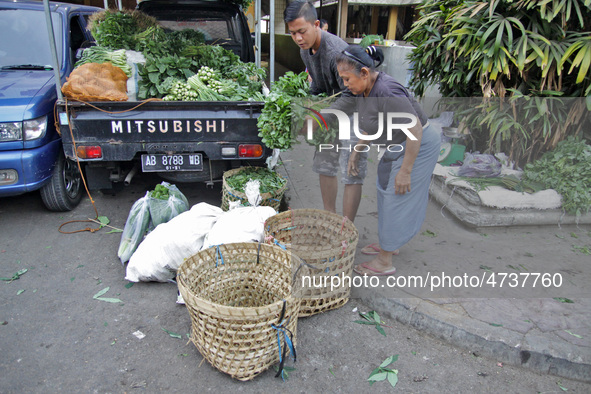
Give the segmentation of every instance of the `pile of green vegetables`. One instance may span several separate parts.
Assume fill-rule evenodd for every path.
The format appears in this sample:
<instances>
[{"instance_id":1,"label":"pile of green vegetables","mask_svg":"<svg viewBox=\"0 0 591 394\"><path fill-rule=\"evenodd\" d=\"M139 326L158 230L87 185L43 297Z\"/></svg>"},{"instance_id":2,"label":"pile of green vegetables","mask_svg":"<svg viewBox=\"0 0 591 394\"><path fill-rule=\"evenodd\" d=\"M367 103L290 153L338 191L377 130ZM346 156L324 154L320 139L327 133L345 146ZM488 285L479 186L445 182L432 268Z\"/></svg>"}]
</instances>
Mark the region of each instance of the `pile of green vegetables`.
<instances>
[{"instance_id":1,"label":"pile of green vegetables","mask_svg":"<svg viewBox=\"0 0 591 394\"><path fill-rule=\"evenodd\" d=\"M275 172L263 167L246 167L238 173L227 178L226 181L227 185L232 189L240 192L244 192L245 185L250 180L258 180L260 184L259 192L262 194L267 193L272 193L282 188L286 184L286 179L280 176Z\"/></svg>"},{"instance_id":2,"label":"pile of green vegetables","mask_svg":"<svg viewBox=\"0 0 591 394\"><path fill-rule=\"evenodd\" d=\"M503 176L485 178L483 177L471 177L465 176L457 177L457 179L465 181L475 188L476 191L481 191L486 189L490 186L499 186L514 191L525 193L534 193L544 189L544 185L538 182L524 179L520 179L514 175L501 175Z\"/></svg>"},{"instance_id":3,"label":"pile of green vegetables","mask_svg":"<svg viewBox=\"0 0 591 394\"><path fill-rule=\"evenodd\" d=\"M554 189L562 195L562 206L566 212L578 216L588 213L591 208L591 146L584 141L571 136L560 142L554 150L546 153L539 159L525 166L524 177L529 180L542 183L545 187Z\"/></svg>"},{"instance_id":4,"label":"pile of green vegetables","mask_svg":"<svg viewBox=\"0 0 591 394\"><path fill-rule=\"evenodd\" d=\"M292 106L292 101L296 98L309 97L309 90L308 75L305 71L297 75L290 71L280 78L273 86L269 94L265 100L265 104L261 115L258 119L259 135L266 146L273 149L287 150L291 147L297 137L292 131L292 119L293 115Z\"/></svg>"},{"instance_id":5,"label":"pile of green vegetables","mask_svg":"<svg viewBox=\"0 0 591 394\"><path fill-rule=\"evenodd\" d=\"M166 101L263 101L264 97L260 91L250 91L232 79L222 78L220 73L213 69L207 66L202 66L196 74L190 77L184 82L175 78L167 79L163 85L164 89L168 89L167 85L170 81L173 85L168 91L169 93L162 99Z\"/></svg>"},{"instance_id":6,"label":"pile of green vegetables","mask_svg":"<svg viewBox=\"0 0 591 394\"><path fill-rule=\"evenodd\" d=\"M245 63L233 52L217 45L205 45L203 33L191 29L169 32L161 28L155 18L149 16L139 11L112 11L108 10L93 14L90 20L90 30L99 47L89 52L88 57L94 57L109 51L130 50L141 52L146 60L145 64L138 64L138 99L169 97L166 100L220 100L243 101L249 100L263 101L262 89L266 71L251 63ZM222 87L224 94L212 95L207 92L196 95L184 95L184 88L191 84L187 81L205 66L213 69L217 76L217 80L224 85L216 87L216 91Z\"/></svg>"},{"instance_id":7,"label":"pile of green vegetables","mask_svg":"<svg viewBox=\"0 0 591 394\"><path fill-rule=\"evenodd\" d=\"M166 186L162 184L158 184L153 191L149 192L150 197L162 200L168 200L170 196L169 190Z\"/></svg>"},{"instance_id":8,"label":"pile of green vegetables","mask_svg":"<svg viewBox=\"0 0 591 394\"><path fill-rule=\"evenodd\" d=\"M83 64L90 63L103 63L108 62L117 67L123 70L129 78L132 74L132 70L127 61L127 57L124 49L116 50L113 51L101 46L94 46L84 50L82 56L75 66L77 67Z\"/></svg>"},{"instance_id":9,"label":"pile of green vegetables","mask_svg":"<svg viewBox=\"0 0 591 394\"><path fill-rule=\"evenodd\" d=\"M261 115L258 119L259 135L266 146L273 149L287 150L297 143L297 138L304 125L307 116L315 116L317 121L321 122L313 112L329 106L333 98L325 95L311 96L309 90L308 73L304 72L297 74L290 71L283 76L273 85L269 95L265 99L265 104ZM337 128L329 123L328 131L322 122L322 129L314 131L313 140L306 140L312 145L317 146L324 143L332 143L336 135Z\"/></svg>"}]
</instances>

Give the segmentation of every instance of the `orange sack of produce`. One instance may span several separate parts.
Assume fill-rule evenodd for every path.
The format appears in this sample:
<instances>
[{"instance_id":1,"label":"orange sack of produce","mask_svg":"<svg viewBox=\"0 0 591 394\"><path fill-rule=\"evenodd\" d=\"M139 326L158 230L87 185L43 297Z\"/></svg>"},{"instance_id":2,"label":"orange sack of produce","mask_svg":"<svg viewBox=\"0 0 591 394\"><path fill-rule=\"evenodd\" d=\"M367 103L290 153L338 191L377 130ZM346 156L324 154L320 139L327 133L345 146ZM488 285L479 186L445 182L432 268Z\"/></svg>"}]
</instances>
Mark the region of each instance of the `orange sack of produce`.
<instances>
[{"instance_id":1,"label":"orange sack of produce","mask_svg":"<svg viewBox=\"0 0 591 394\"><path fill-rule=\"evenodd\" d=\"M127 101L127 75L118 67L114 66L110 63L106 62L101 64L97 63L87 63L75 68L67 78L67 82L62 87L62 92L67 98L82 101Z\"/></svg>"}]
</instances>

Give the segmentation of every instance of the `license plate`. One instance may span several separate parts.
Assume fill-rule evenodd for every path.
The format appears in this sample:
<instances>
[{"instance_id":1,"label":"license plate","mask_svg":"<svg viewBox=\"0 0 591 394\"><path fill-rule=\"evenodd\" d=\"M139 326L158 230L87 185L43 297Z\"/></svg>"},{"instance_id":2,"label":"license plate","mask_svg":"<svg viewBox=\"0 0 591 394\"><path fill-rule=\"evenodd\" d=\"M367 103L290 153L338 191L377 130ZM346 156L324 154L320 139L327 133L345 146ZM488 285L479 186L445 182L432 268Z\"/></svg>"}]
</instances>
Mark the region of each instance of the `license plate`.
<instances>
[{"instance_id":1,"label":"license plate","mask_svg":"<svg viewBox=\"0 0 591 394\"><path fill-rule=\"evenodd\" d=\"M192 154L174 154L170 155L164 154L144 154L141 156L142 166L142 172L161 172L184 171L203 171L203 159L202 154L198 153Z\"/></svg>"}]
</instances>

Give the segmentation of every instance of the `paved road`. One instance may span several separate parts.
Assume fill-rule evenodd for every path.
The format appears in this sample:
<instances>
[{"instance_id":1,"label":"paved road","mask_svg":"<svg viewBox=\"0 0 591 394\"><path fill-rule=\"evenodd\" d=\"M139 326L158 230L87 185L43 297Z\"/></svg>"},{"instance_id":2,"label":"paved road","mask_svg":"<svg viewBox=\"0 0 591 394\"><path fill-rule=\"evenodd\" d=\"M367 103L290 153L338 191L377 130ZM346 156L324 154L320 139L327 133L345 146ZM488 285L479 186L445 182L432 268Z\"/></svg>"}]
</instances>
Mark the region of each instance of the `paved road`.
<instances>
[{"instance_id":1,"label":"paved road","mask_svg":"<svg viewBox=\"0 0 591 394\"><path fill-rule=\"evenodd\" d=\"M195 392L227 390L249 392L357 392L368 389L367 376L388 356L399 354L399 359L393 365L399 372L398 389L407 392L561 392L563 387L572 392L589 392L591 385L551 375L541 375L503 363L496 357L487 357L480 348L461 349L386 316L386 338L372 327L353 323L359 316L352 310L389 312L377 304L369 306L354 298L341 309L300 320L298 328L298 360L286 383L275 377L273 371L266 372L250 382L238 382L210 367L192 344L187 344L186 336L190 330L190 319L185 307L176 304L176 286L168 283L137 283L130 288L124 279L125 269L116 257L120 234L109 234L107 229L68 235L60 234L57 229L63 222L94 217L94 212L88 198L71 213L51 213L44 210L37 194L0 199L0 277L9 277L22 269L28 269L18 280L0 282L0 391L9 393L88 392L110 393L135 392ZM116 195L93 194L100 215L107 216L115 227L123 227L131 204L160 181L148 175L139 175L131 185ZM445 228L426 227L438 233L437 237L418 237L402 256L405 260L420 264L431 259L442 240L442 233L458 230L452 222ZM219 205L222 187L218 184L211 190L202 185L180 186L192 204L203 201ZM307 167L309 161L304 153L299 177L308 178L309 186L301 186L297 192L311 201L310 205L318 207L315 178L310 176ZM360 216L361 244L373 239L375 210L368 202ZM110 288L105 297L119 298L122 303L110 303L93 299L93 295L106 287ZM391 391L387 382L380 382L371 387L377 392ZM431 206L429 215L440 215L437 207ZM478 234L466 236L484 241L488 239ZM182 339L172 337L162 329L181 335ZM146 335L142 340L133 335L137 330Z\"/></svg>"}]
</instances>

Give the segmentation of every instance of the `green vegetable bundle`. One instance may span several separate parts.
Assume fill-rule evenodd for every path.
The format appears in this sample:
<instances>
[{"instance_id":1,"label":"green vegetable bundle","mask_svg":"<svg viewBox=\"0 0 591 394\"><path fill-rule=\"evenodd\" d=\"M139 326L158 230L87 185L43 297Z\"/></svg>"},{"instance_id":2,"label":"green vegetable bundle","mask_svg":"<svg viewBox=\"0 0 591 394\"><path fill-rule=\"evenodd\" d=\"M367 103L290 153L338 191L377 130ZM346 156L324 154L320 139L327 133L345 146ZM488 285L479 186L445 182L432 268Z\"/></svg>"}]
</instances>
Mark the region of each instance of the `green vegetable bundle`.
<instances>
[{"instance_id":1,"label":"green vegetable bundle","mask_svg":"<svg viewBox=\"0 0 591 394\"><path fill-rule=\"evenodd\" d=\"M555 190L562 195L562 206L566 212L578 216L588 213L591 208L591 146L584 141L571 136L560 142L554 150L546 153L539 159L525 166L524 175L526 179L541 183L547 187Z\"/></svg>"},{"instance_id":2,"label":"green vegetable bundle","mask_svg":"<svg viewBox=\"0 0 591 394\"><path fill-rule=\"evenodd\" d=\"M275 172L263 167L245 167L238 173L227 178L226 182L232 189L240 192L244 192L244 187L249 180L258 180L260 183L260 187L259 191L261 194L274 192L282 188L285 184L286 180Z\"/></svg>"},{"instance_id":3,"label":"green vegetable bundle","mask_svg":"<svg viewBox=\"0 0 591 394\"><path fill-rule=\"evenodd\" d=\"M85 49L80 60L76 63L76 67L86 63L103 63L108 62L117 67L122 69L129 78L132 74L132 69L128 64L126 55L124 49L117 50L113 51L101 46L94 46Z\"/></svg>"},{"instance_id":4,"label":"green vegetable bundle","mask_svg":"<svg viewBox=\"0 0 591 394\"><path fill-rule=\"evenodd\" d=\"M272 149L286 150L290 148L297 137L292 131L292 101L296 98L300 98L309 96L309 91L308 74L305 72L298 74L289 71L274 84L269 95L265 98L265 104L260 117L258 119L259 135L266 146Z\"/></svg>"},{"instance_id":5,"label":"green vegetable bundle","mask_svg":"<svg viewBox=\"0 0 591 394\"><path fill-rule=\"evenodd\" d=\"M157 199L163 200L167 200L170 196L169 190L166 186L162 184L157 184L159 185L156 185L155 189L149 193L150 197Z\"/></svg>"},{"instance_id":6,"label":"green vegetable bundle","mask_svg":"<svg viewBox=\"0 0 591 394\"><path fill-rule=\"evenodd\" d=\"M150 194L148 202L151 222L155 228L160 224L168 222L179 214L188 210L189 208L188 200L186 198L175 185L172 185L166 182L162 182L161 184L156 186L154 190Z\"/></svg>"},{"instance_id":7,"label":"green vegetable bundle","mask_svg":"<svg viewBox=\"0 0 591 394\"><path fill-rule=\"evenodd\" d=\"M126 11L105 10L95 13L89 18L90 23L89 28L98 45L104 47L111 49L126 49L135 50L139 40L150 38L154 40L154 36L150 37L146 31L150 31L155 32L159 27L156 19L139 11Z\"/></svg>"},{"instance_id":8,"label":"green vegetable bundle","mask_svg":"<svg viewBox=\"0 0 591 394\"><path fill-rule=\"evenodd\" d=\"M534 193L544 189L544 186L538 182L534 182L529 180L521 179L514 175L504 175L500 176L487 178L481 177L475 177L461 176L456 178L465 181L476 189L476 191L481 191L486 189L490 186L499 186L511 190L519 192Z\"/></svg>"}]
</instances>

